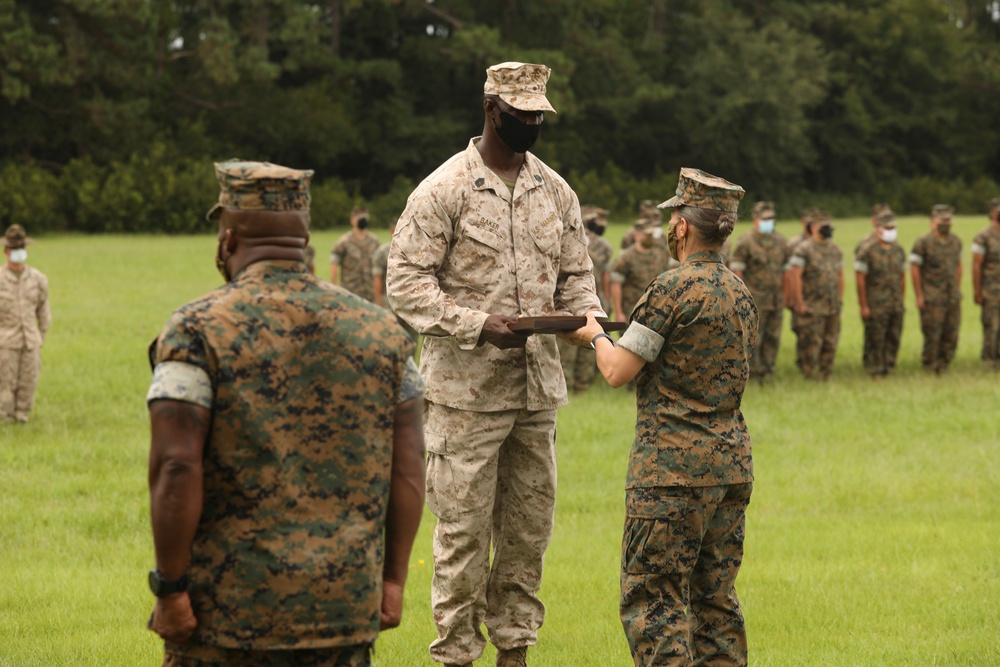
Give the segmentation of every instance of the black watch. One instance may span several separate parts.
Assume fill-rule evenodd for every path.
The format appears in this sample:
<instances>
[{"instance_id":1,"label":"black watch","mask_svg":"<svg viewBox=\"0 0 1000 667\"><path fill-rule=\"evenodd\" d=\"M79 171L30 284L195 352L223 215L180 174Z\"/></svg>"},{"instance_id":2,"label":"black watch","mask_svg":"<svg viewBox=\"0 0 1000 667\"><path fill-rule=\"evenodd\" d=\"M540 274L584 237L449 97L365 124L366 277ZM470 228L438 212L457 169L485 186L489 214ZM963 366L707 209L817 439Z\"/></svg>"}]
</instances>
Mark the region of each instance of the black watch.
<instances>
[{"instance_id":1,"label":"black watch","mask_svg":"<svg viewBox=\"0 0 1000 667\"><path fill-rule=\"evenodd\" d=\"M174 580L165 579L158 569L150 570L149 577L149 586L151 591L156 597L161 598L175 593L187 591L189 579L186 573L178 579Z\"/></svg>"}]
</instances>

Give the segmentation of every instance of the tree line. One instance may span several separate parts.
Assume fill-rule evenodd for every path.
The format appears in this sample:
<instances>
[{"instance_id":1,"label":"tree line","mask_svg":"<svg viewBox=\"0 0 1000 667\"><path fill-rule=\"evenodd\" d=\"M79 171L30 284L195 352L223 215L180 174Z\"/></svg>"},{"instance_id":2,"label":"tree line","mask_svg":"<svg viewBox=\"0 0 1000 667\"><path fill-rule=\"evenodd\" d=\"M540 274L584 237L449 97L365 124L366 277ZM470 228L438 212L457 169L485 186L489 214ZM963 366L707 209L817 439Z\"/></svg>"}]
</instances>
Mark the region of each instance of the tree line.
<instances>
[{"instance_id":1,"label":"tree line","mask_svg":"<svg viewBox=\"0 0 1000 667\"><path fill-rule=\"evenodd\" d=\"M217 195L210 162L235 156L315 169L313 219L318 228L344 224L351 205L365 202L379 221L399 213L412 186L481 130L484 68L504 59L546 63L553 69L548 95L559 113L548 115L536 153L570 180L583 202L598 204L621 216L634 215L639 200L670 195L680 166L696 166L744 185L749 199L772 199L783 218L813 204L842 215L863 214L874 201L889 201L898 212L924 212L936 202L952 203L960 213L984 212L986 199L1000 194L1000 3L983 0L856 0L801 2L790 0L497 0L91 0L0 0L0 223L21 222L33 230L189 232L206 228L202 213Z\"/></svg>"}]
</instances>

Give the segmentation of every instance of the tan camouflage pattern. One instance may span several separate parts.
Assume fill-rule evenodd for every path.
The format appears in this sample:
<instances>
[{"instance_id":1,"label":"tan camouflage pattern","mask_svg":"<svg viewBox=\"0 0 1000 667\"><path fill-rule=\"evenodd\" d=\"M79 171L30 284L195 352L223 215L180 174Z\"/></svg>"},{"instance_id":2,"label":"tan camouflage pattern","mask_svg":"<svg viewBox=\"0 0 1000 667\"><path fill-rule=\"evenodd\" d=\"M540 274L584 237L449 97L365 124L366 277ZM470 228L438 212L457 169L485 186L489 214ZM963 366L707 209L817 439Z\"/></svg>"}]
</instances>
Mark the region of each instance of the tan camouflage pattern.
<instances>
[{"instance_id":1,"label":"tan camouflage pattern","mask_svg":"<svg viewBox=\"0 0 1000 667\"><path fill-rule=\"evenodd\" d=\"M743 188L724 179L712 175L698 169L688 168L681 168L675 196L659 205L659 208L675 208L681 206L690 206L733 213L737 212L741 200L745 193Z\"/></svg>"},{"instance_id":2,"label":"tan camouflage pattern","mask_svg":"<svg viewBox=\"0 0 1000 667\"><path fill-rule=\"evenodd\" d=\"M617 314L619 320L625 319L635 306L652 281L659 275L672 267L669 252L664 243L655 243L641 250L634 245L622 252L614 262L611 271L611 281L622 285L622 306L625 312Z\"/></svg>"},{"instance_id":3,"label":"tan camouflage pattern","mask_svg":"<svg viewBox=\"0 0 1000 667\"><path fill-rule=\"evenodd\" d=\"M874 237L870 241L861 243L855 253L855 269L865 274L865 293L871 316L863 321L864 329L863 362L866 372L872 375L887 375L895 368L904 320L903 284L906 268L906 254L902 246L894 242L886 247Z\"/></svg>"},{"instance_id":4,"label":"tan camouflage pattern","mask_svg":"<svg viewBox=\"0 0 1000 667\"><path fill-rule=\"evenodd\" d=\"M35 392L41 368L40 348L26 349L12 349L0 348L0 422L28 423L35 399Z\"/></svg>"},{"instance_id":5,"label":"tan camouflage pattern","mask_svg":"<svg viewBox=\"0 0 1000 667\"><path fill-rule=\"evenodd\" d=\"M483 324L490 314L514 317L593 313L605 316L598 299L577 197L565 180L529 152L520 171L513 196L495 173L485 166L476 147L478 137L417 186L398 221L389 257L387 293L395 311L425 337L419 365L427 384L428 401L474 411L555 409L568 401L554 335L529 336L524 349L501 350L489 344L477 345Z\"/></svg>"},{"instance_id":6,"label":"tan camouflage pattern","mask_svg":"<svg viewBox=\"0 0 1000 667\"><path fill-rule=\"evenodd\" d=\"M722 265L717 253L701 252L688 257L677 269L660 274L644 293L629 319L661 335L665 339L658 360L646 364L636 377L637 421L627 478L627 488L674 486L715 486L753 481L751 442L740 407L749 372L749 358L757 337L758 313L750 293L742 281Z\"/></svg>"},{"instance_id":7,"label":"tan camouflage pattern","mask_svg":"<svg viewBox=\"0 0 1000 667\"><path fill-rule=\"evenodd\" d=\"M515 62L505 62L490 67L486 70L487 76L484 88L484 95L495 95L514 108L525 111L555 111L545 96L547 83L552 69L544 65Z\"/></svg>"},{"instance_id":8,"label":"tan camouflage pattern","mask_svg":"<svg viewBox=\"0 0 1000 667\"><path fill-rule=\"evenodd\" d=\"M51 322L48 281L44 273L27 264L21 272L14 272L5 262L0 268L0 349L20 350L25 349L33 350L41 347Z\"/></svg>"},{"instance_id":9,"label":"tan camouflage pattern","mask_svg":"<svg viewBox=\"0 0 1000 667\"><path fill-rule=\"evenodd\" d=\"M34 242L31 238L27 237L25 229L20 224L11 224L5 231L3 242L5 248L18 249Z\"/></svg>"},{"instance_id":10,"label":"tan camouflage pattern","mask_svg":"<svg viewBox=\"0 0 1000 667\"><path fill-rule=\"evenodd\" d=\"M431 657L438 662L465 664L480 658L486 641L479 626L486 625L492 643L501 649L535 644L545 609L538 597L542 574L543 556L552 536L556 484L555 439L556 410L531 411L519 409L480 413L427 403L425 417L425 442L427 450L427 504L438 520L433 539L434 561L431 601L438 637L430 646Z\"/></svg>"},{"instance_id":11,"label":"tan camouflage pattern","mask_svg":"<svg viewBox=\"0 0 1000 667\"><path fill-rule=\"evenodd\" d=\"M723 665L745 667L748 663L748 649L745 625L735 583L743 558L746 510L751 497L752 483L725 486L640 488L627 490L625 527L622 544L620 614L635 666L656 666Z\"/></svg>"},{"instance_id":12,"label":"tan camouflage pattern","mask_svg":"<svg viewBox=\"0 0 1000 667\"><path fill-rule=\"evenodd\" d=\"M366 231L363 237L359 237L352 231L343 235L332 248L331 255L331 264L339 264L341 268L340 278L341 286L355 294L373 303L375 299L372 267L372 256L380 245L377 237L373 234Z\"/></svg>"},{"instance_id":13,"label":"tan camouflage pattern","mask_svg":"<svg viewBox=\"0 0 1000 667\"><path fill-rule=\"evenodd\" d=\"M372 647L367 645L319 649L279 650L251 650L229 649L211 646L201 646L194 650L184 646L185 654L170 650L177 645L167 642L163 667L370 667Z\"/></svg>"},{"instance_id":14,"label":"tan camouflage pattern","mask_svg":"<svg viewBox=\"0 0 1000 667\"><path fill-rule=\"evenodd\" d=\"M392 461L392 431L396 405L419 395L420 385L407 385L413 343L388 313L340 288L315 278L301 262L269 261L250 264L228 284L176 310L153 345L152 358L156 363L171 361L195 365L207 373L214 386L211 428L204 456L204 503L189 565L190 594L198 625L191 644L247 650L304 649L371 644L379 633L384 527Z\"/></svg>"},{"instance_id":15,"label":"tan camouflage pattern","mask_svg":"<svg viewBox=\"0 0 1000 667\"><path fill-rule=\"evenodd\" d=\"M153 378L146 397L147 403L159 399L166 399L177 400L197 405L210 410L213 402L213 388L211 379L205 371L199 367L183 362L166 361L155 365Z\"/></svg>"},{"instance_id":16,"label":"tan camouflage pattern","mask_svg":"<svg viewBox=\"0 0 1000 667\"><path fill-rule=\"evenodd\" d=\"M298 170L265 162L251 162L234 159L214 164L215 174L220 186L220 194L218 204L210 210L207 216L210 221L220 216L222 209L269 211L309 210L310 200L309 187L314 170Z\"/></svg>"},{"instance_id":17,"label":"tan camouflage pattern","mask_svg":"<svg viewBox=\"0 0 1000 667\"><path fill-rule=\"evenodd\" d=\"M1000 369L1000 231L992 225L978 233L972 244L973 252L983 256L981 268L981 287L983 298L981 313L981 319L983 330L983 340L981 359L990 367ZM996 200L996 206L1000 208L1000 200Z\"/></svg>"}]
</instances>

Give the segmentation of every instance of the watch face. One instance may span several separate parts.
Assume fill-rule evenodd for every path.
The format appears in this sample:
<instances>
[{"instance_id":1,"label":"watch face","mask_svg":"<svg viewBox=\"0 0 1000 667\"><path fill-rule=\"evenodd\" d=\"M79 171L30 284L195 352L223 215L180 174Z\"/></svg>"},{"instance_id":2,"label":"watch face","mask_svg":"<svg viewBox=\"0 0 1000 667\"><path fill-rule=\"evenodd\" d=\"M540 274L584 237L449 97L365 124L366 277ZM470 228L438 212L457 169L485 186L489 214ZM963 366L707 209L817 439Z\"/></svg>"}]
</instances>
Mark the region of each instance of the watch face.
<instances>
[{"instance_id":1,"label":"watch face","mask_svg":"<svg viewBox=\"0 0 1000 667\"><path fill-rule=\"evenodd\" d=\"M161 585L160 587L161 581L160 576L156 570L150 570L148 577L149 586L151 591L154 595L159 596Z\"/></svg>"}]
</instances>

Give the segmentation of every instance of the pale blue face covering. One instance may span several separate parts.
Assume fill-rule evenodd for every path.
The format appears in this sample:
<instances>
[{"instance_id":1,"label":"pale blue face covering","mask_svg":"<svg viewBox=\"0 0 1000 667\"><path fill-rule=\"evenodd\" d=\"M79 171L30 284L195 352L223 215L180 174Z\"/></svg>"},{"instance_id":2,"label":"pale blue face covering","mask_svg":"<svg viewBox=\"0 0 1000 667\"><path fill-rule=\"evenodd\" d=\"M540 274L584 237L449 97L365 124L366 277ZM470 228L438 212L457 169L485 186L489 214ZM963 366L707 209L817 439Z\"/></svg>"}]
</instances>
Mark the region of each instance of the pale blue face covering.
<instances>
[{"instance_id":1,"label":"pale blue face covering","mask_svg":"<svg viewBox=\"0 0 1000 667\"><path fill-rule=\"evenodd\" d=\"M9 256L11 262L15 264L21 264L25 262L27 258L28 254L26 249L16 249L10 251Z\"/></svg>"},{"instance_id":2,"label":"pale blue face covering","mask_svg":"<svg viewBox=\"0 0 1000 667\"><path fill-rule=\"evenodd\" d=\"M775 226L775 219L761 219L758 224L758 228L759 232L765 234L770 234L774 232Z\"/></svg>"}]
</instances>

